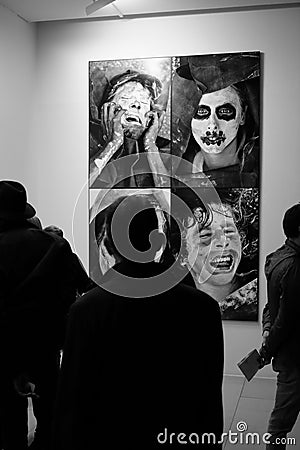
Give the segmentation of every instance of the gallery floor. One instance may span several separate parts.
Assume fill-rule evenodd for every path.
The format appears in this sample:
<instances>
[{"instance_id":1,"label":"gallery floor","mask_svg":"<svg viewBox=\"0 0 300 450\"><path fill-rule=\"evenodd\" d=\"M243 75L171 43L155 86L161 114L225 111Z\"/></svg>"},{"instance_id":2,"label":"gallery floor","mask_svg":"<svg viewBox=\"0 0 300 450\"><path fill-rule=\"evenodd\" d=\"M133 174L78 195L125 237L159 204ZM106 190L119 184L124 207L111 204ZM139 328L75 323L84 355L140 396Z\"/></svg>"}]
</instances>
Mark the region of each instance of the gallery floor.
<instances>
[{"instance_id":1,"label":"gallery floor","mask_svg":"<svg viewBox=\"0 0 300 450\"><path fill-rule=\"evenodd\" d=\"M256 444L258 438L254 437L252 443L249 436L249 444L233 443L235 438L233 434L232 439L226 438L224 445L224 450L242 450L243 448L264 449L265 445L262 442L262 436L266 432L269 415L273 405L276 387L276 380L256 377L248 383L242 376L225 376L223 388L224 404L224 419L225 417L224 432L231 430L232 434L237 432L237 424L241 427L242 422L247 424L247 430L238 434L239 441L242 433L244 441L247 433L257 433L261 441L260 444ZM300 416L294 428L289 437L295 438L296 445L287 445L287 450L295 450L300 448ZM32 413L32 410L29 406L29 425L30 431L29 442L31 442L35 423Z\"/></svg>"},{"instance_id":2,"label":"gallery floor","mask_svg":"<svg viewBox=\"0 0 300 450\"><path fill-rule=\"evenodd\" d=\"M276 379L269 379L256 377L249 382L244 377L236 376L225 376L223 392L224 394L224 406L225 426L224 432L232 431L237 433L237 424L247 423L247 431L243 432L244 439L247 432L252 433L258 433L261 442L263 434L266 433L269 416L273 406L276 388ZM262 441L260 444L238 444L230 443L228 438L225 442L224 450L242 450L243 448L264 449L265 445ZM298 417L298 421L289 437L295 438L296 445L287 445L288 450L295 450L300 448L300 417Z\"/></svg>"}]
</instances>

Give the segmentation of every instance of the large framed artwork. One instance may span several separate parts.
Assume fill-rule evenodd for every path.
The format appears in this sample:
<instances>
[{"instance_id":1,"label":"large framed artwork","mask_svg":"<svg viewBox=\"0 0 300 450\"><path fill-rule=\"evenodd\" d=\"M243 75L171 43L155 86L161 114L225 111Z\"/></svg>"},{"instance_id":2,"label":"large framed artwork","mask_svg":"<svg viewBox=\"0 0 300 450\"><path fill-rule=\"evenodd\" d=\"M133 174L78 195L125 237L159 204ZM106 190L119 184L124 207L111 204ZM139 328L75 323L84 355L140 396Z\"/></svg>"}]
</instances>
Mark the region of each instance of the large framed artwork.
<instances>
[{"instance_id":1,"label":"large framed artwork","mask_svg":"<svg viewBox=\"0 0 300 450\"><path fill-rule=\"evenodd\" d=\"M219 303L224 320L258 321L258 287L260 158L260 92L261 76L260 51L233 53L103 61L90 61L89 66L89 179L90 201L90 275L98 283L105 271L105 257L101 243L101 220L94 219L118 198L130 195L148 195L153 197L155 205L170 215L168 241L171 256L182 270L179 277L182 281L208 293ZM179 208L183 203L188 208Z\"/></svg>"}]
</instances>

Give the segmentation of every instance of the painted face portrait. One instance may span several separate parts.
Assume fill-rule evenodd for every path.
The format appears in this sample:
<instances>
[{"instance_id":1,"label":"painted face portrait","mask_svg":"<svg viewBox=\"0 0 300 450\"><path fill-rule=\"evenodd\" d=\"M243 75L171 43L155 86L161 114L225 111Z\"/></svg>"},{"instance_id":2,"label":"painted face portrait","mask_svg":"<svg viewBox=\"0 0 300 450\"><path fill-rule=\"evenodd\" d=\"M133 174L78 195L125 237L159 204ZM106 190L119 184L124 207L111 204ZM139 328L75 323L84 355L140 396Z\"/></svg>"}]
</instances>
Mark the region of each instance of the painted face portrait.
<instances>
[{"instance_id":1,"label":"painted face portrait","mask_svg":"<svg viewBox=\"0 0 300 450\"><path fill-rule=\"evenodd\" d=\"M151 110L151 96L149 90L143 87L139 82L131 81L121 86L117 89L112 101L126 111L122 117L121 122L124 128L132 131L133 129L138 134L142 134L146 127L147 126L148 118L146 114Z\"/></svg>"},{"instance_id":2,"label":"painted face portrait","mask_svg":"<svg viewBox=\"0 0 300 450\"><path fill-rule=\"evenodd\" d=\"M211 204L212 215L212 219L210 224L200 230L197 222L187 229L186 238L186 244L188 256L188 263L199 284L207 283L217 286L226 285L232 282L241 259L242 249L240 236L235 223L230 206L222 204ZM198 214L201 214L202 209L198 208L193 212L196 219Z\"/></svg>"},{"instance_id":3,"label":"painted face portrait","mask_svg":"<svg viewBox=\"0 0 300 450\"><path fill-rule=\"evenodd\" d=\"M221 90L203 95L201 99L191 124L193 137L204 152L212 154L218 154L224 151L224 149L236 139L239 127L245 123L245 115L242 109L241 102L238 93L233 87L230 86Z\"/></svg>"}]
</instances>

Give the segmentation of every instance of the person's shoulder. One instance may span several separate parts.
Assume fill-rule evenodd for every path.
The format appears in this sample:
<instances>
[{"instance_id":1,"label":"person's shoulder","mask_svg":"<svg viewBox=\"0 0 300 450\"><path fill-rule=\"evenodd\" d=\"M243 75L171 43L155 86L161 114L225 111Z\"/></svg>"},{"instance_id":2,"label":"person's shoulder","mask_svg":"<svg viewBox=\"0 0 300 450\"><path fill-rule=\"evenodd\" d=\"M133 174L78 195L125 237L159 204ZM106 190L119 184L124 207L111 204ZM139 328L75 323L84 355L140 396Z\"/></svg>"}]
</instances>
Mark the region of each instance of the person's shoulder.
<instances>
[{"instance_id":1,"label":"person's shoulder","mask_svg":"<svg viewBox=\"0 0 300 450\"><path fill-rule=\"evenodd\" d=\"M217 301L207 294L206 293L191 286L188 286L180 282L174 289L175 290L174 294L180 298L182 298L182 302L193 304L200 308L203 312L204 310L208 311L212 311L214 313L220 314L220 309Z\"/></svg>"},{"instance_id":2,"label":"person's shoulder","mask_svg":"<svg viewBox=\"0 0 300 450\"><path fill-rule=\"evenodd\" d=\"M282 246L271 253L267 255L265 263L265 273L268 279L272 273L282 276L284 272L294 265L296 259L297 262L298 257L297 253L294 248L287 244L287 240Z\"/></svg>"},{"instance_id":3,"label":"person's shoulder","mask_svg":"<svg viewBox=\"0 0 300 450\"><path fill-rule=\"evenodd\" d=\"M86 310L94 309L101 309L109 301L108 296L105 290L104 290L98 286L96 286L80 297L71 305L70 311L76 313L80 313Z\"/></svg>"},{"instance_id":4,"label":"person's shoulder","mask_svg":"<svg viewBox=\"0 0 300 450\"><path fill-rule=\"evenodd\" d=\"M51 238L49 238L48 233L44 232L44 231L33 226L22 226L11 229L5 232L5 239L8 240L18 241L19 240L23 242L30 242L47 241L51 241Z\"/></svg>"},{"instance_id":5,"label":"person's shoulder","mask_svg":"<svg viewBox=\"0 0 300 450\"><path fill-rule=\"evenodd\" d=\"M69 260L73 262L75 258L70 244L67 239L52 232L50 232L43 230L36 230L40 233L35 235L37 242L38 240L42 241L46 241L50 244L48 245L60 250L65 256L67 255Z\"/></svg>"}]
</instances>

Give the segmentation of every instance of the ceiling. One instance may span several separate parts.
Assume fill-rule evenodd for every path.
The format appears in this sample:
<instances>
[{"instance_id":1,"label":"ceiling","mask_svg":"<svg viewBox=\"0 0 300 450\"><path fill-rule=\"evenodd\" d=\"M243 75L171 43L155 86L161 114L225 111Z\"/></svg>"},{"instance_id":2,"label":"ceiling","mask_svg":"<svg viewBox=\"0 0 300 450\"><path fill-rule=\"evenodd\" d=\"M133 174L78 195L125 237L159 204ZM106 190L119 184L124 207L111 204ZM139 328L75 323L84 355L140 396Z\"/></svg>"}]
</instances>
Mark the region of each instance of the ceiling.
<instances>
[{"instance_id":1,"label":"ceiling","mask_svg":"<svg viewBox=\"0 0 300 450\"><path fill-rule=\"evenodd\" d=\"M34 22L60 20L95 20L121 19L118 14L117 9L123 14L126 19L130 18L166 16L190 14L212 13L234 11L264 10L278 8L300 7L300 2L293 0L183 0L116 0L111 4L87 17L85 9L94 0L0 0L0 5L7 8L28 22Z\"/></svg>"}]
</instances>

